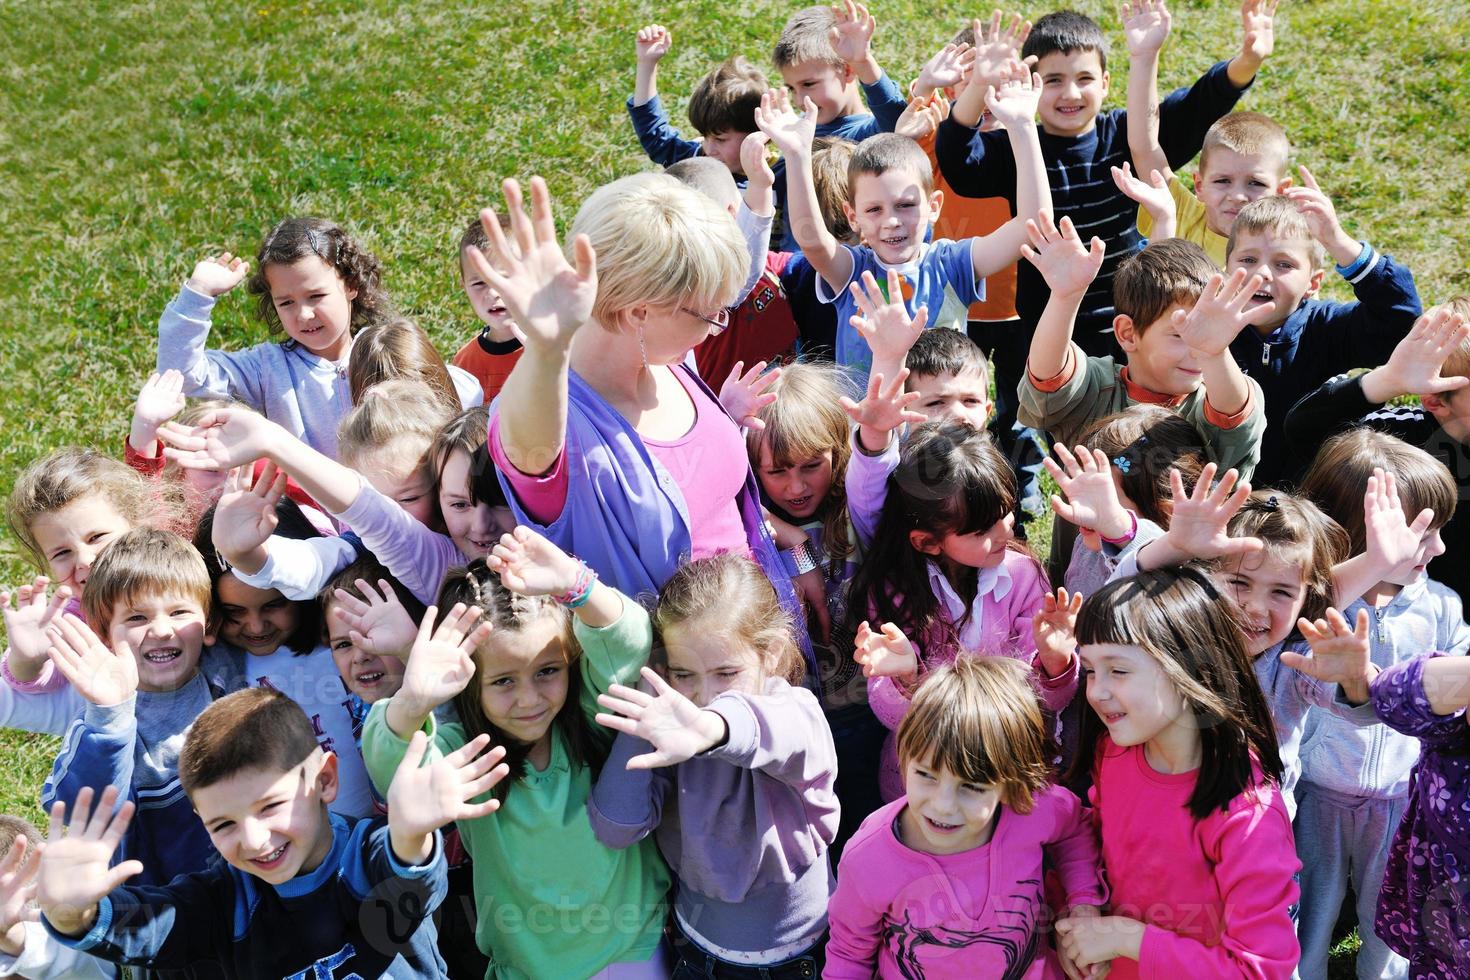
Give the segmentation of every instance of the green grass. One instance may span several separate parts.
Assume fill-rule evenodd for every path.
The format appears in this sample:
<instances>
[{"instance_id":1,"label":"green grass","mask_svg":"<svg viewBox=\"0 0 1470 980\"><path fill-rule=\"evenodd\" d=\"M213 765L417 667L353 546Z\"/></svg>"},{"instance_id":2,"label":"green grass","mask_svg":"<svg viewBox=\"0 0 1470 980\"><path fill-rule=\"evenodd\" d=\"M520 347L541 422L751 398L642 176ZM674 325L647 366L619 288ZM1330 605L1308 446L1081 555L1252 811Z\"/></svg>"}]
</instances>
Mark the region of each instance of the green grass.
<instances>
[{"instance_id":1,"label":"green grass","mask_svg":"<svg viewBox=\"0 0 1470 980\"><path fill-rule=\"evenodd\" d=\"M384 260L391 292L448 352L471 331L471 315L457 288L454 243L463 224L494 196L501 177L545 174L563 221L591 189L614 177L646 168L622 109L632 82L632 32L656 16L675 33L660 84L677 122L694 81L715 61L738 51L763 64L790 4L685 0L660 6L539 0L514 5L433 0L412 5L364 0L261 0L245 5L158 0L80 5L56 0L0 0L0 34L8 39L0 97L0 352L5 440L0 445L0 493L7 493L19 468L55 446L77 442L119 450L132 396L152 362L156 318L199 256L217 248L252 254L266 228L288 213L328 214L350 227ZM1272 113L1288 127L1298 160L1311 166L1357 236L1370 238L1413 266L1427 301L1470 290L1470 228L1453 202L1470 182L1470 54L1470 8L1457 0L1287 0L1279 16L1277 53L1243 106ZM878 57L904 83L973 8L901 1L876 3ZM1178 2L1163 84L1185 84L1237 44L1237 16L1231 3ZM47 763L47 741L14 737L3 740L12 760L0 775L0 809L29 811ZM234 295L217 309L215 343L237 347L266 338ZM11 542L0 543L0 581L15 582L29 571ZM1119 38L1112 4L1076 3ZM1126 66L1114 60L1113 105L1122 99Z\"/></svg>"}]
</instances>

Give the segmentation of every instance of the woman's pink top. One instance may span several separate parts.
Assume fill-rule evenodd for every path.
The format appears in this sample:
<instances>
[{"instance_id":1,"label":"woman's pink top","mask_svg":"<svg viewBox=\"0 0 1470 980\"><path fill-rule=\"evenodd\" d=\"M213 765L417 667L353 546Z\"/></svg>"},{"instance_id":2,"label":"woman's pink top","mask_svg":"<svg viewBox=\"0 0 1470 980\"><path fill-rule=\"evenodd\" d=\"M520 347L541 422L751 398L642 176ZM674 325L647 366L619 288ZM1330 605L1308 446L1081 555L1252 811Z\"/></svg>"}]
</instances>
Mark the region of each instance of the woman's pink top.
<instances>
[{"instance_id":1,"label":"woman's pink top","mask_svg":"<svg viewBox=\"0 0 1470 980\"><path fill-rule=\"evenodd\" d=\"M1053 952L1051 917L1045 905L1044 882L1047 870L1055 870L1068 905L1102 905L1106 899L1094 832L1079 800L1064 788L1049 786L1036 794L1031 812L1023 815L1001 806L990 843L955 855L934 855L910 848L901 839L896 825L907 801L899 798L870 815L847 845L840 862L837 888L828 905L830 936L824 978L1007 978L1011 980L1064 977Z\"/></svg>"},{"instance_id":2,"label":"woman's pink top","mask_svg":"<svg viewBox=\"0 0 1470 980\"><path fill-rule=\"evenodd\" d=\"M1033 664L1037 658L1031 620L1041 608L1048 588L1042 569L1034 559L1018 551L1007 551L1003 564L991 575L981 574L981 591L973 603L970 619L964 631L964 653L1007 656ZM910 690L895 678L875 677L868 680L868 701L875 715L891 732L885 743L879 774L881 795L886 803L904 795L902 775L898 764L895 733L910 707ZM1054 714L1072 701L1079 676L1075 656L1068 670L1054 679L1046 676L1038 664L1032 674L1043 705ZM924 636L910 636L919 653L921 679L925 673L953 662L962 650L946 638L946 631L936 628ZM931 566L931 582L939 596L941 613L949 623L958 622L965 612L936 566Z\"/></svg>"},{"instance_id":3,"label":"woman's pink top","mask_svg":"<svg viewBox=\"0 0 1470 980\"><path fill-rule=\"evenodd\" d=\"M1256 785L1201 821L1187 809L1199 773L1161 774L1149 765L1142 746L1118 747L1104 734L1090 797L1100 828L1103 864L1111 892L1111 913L1143 921L1147 926L1139 960L1114 959L1109 980L1209 978L1289 978L1299 960L1299 949L1289 910L1300 898L1294 875L1300 869L1287 810L1276 785L1255 771Z\"/></svg>"},{"instance_id":4,"label":"woman's pink top","mask_svg":"<svg viewBox=\"0 0 1470 980\"><path fill-rule=\"evenodd\" d=\"M737 498L746 481L749 465L745 444L735 423L696 385L692 384L681 370L673 370L696 409L695 423L683 436L671 441L642 439L651 456L661 465L683 496L689 515L692 557L696 560L725 552L751 553ZM493 460L511 484L528 514L545 526L559 518L566 500L569 479L564 450L548 473L538 477L523 474L507 459L499 437L499 414L493 415L489 431L489 444Z\"/></svg>"}]
</instances>

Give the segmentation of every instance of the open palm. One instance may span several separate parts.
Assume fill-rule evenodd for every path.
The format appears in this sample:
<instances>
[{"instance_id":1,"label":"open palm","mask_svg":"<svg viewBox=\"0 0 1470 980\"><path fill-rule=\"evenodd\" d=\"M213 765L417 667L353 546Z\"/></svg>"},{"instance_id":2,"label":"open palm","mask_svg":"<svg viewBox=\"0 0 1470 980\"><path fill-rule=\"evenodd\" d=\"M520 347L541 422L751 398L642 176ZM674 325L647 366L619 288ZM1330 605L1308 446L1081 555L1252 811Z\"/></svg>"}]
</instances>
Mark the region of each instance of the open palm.
<instances>
[{"instance_id":1,"label":"open palm","mask_svg":"<svg viewBox=\"0 0 1470 980\"><path fill-rule=\"evenodd\" d=\"M521 595L532 596L565 594L576 586L583 565L539 533L522 525L502 537L492 550L488 563L492 570L497 572L506 588Z\"/></svg>"},{"instance_id":2,"label":"open palm","mask_svg":"<svg viewBox=\"0 0 1470 980\"><path fill-rule=\"evenodd\" d=\"M597 713L596 721L605 727L643 739L653 745L654 751L631 758L626 765L629 770L664 767L681 763L713 747L724 736L724 721L712 712L702 709L671 687L655 672L645 666L641 672L652 694L622 685L612 685L607 693L598 696L599 705L618 714Z\"/></svg>"},{"instance_id":3,"label":"open palm","mask_svg":"<svg viewBox=\"0 0 1470 980\"><path fill-rule=\"evenodd\" d=\"M496 812L500 801L492 799L478 803L469 802L488 792L508 775L508 767L501 763L506 750L502 747L489 748L490 736L482 733L457 750L422 765L428 746L428 736L419 730L413 735L389 787L387 802L390 822L394 831L406 837L424 836L455 821L476 819Z\"/></svg>"},{"instance_id":4,"label":"open palm","mask_svg":"<svg viewBox=\"0 0 1470 980\"><path fill-rule=\"evenodd\" d=\"M437 607L431 606L427 609L410 653L399 695L407 701L424 706L429 710L450 700L468 685L474 674L473 650L491 630L489 624L477 624L482 610L462 604L454 605L436 628Z\"/></svg>"},{"instance_id":5,"label":"open palm","mask_svg":"<svg viewBox=\"0 0 1470 980\"><path fill-rule=\"evenodd\" d=\"M860 625L855 638L854 660L861 666L865 677L914 678L918 671L918 658L916 649L898 626L892 623L882 624L880 632L873 632L866 621Z\"/></svg>"}]
</instances>

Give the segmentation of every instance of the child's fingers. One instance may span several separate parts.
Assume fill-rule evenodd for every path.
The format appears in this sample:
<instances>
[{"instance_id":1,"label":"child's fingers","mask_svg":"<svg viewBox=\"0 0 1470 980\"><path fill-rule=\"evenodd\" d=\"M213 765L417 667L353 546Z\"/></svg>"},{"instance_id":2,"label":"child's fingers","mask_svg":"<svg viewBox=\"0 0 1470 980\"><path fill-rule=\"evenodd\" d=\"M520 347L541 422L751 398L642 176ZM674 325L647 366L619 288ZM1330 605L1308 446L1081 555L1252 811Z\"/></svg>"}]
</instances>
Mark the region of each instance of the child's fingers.
<instances>
[{"instance_id":1,"label":"child's fingers","mask_svg":"<svg viewBox=\"0 0 1470 980\"><path fill-rule=\"evenodd\" d=\"M398 767L399 772L410 772L419 768L427 751L428 741L425 731L419 730L414 732L409 741Z\"/></svg>"},{"instance_id":2,"label":"child's fingers","mask_svg":"<svg viewBox=\"0 0 1470 980\"><path fill-rule=\"evenodd\" d=\"M625 734L635 736L639 735L637 717L630 717L619 714L609 714L600 712L595 714L594 719L598 725Z\"/></svg>"},{"instance_id":3,"label":"child's fingers","mask_svg":"<svg viewBox=\"0 0 1470 980\"><path fill-rule=\"evenodd\" d=\"M470 779L462 785L462 798L468 800L490 791L509 774L509 766L501 762L485 772ZM488 801L497 804L487 812L493 812L498 806L498 801ZM471 818L476 815L472 813Z\"/></svg>"},{"instance_id":4,"label":"child's fingers","mask_svg":"<svg viewBox=\"0 0 1470 980\"><path fill-rule=\"evenodd\" d=\"M106 891L110 892L124 884L131 878L143 873L144 867L141 861L135 859L126 861L108 870L106 877Z\"/></svg>"},{"instance_id":5,"label":"child's fingers","mask_svg":"<svg viewBox=\"0 0 1470 980\"><path fill-rule=\"evenodd\" d=\"M433 634L435 622L438 612L437 606L429 605L420 621L416 641L416 645L426 644L430 642Z\"/></svg>"},{"instance_id":6,"label":"child's fingers","mask_svg":"<svg viewBox=\"0 0 1470 980\"><path fill-rule=\"evenodd\" d=\"M46 837L47 841L53 843L63 839L65 832L67 807L64 801L56 800L49 810Z\"/></svg>"}]
</instances>

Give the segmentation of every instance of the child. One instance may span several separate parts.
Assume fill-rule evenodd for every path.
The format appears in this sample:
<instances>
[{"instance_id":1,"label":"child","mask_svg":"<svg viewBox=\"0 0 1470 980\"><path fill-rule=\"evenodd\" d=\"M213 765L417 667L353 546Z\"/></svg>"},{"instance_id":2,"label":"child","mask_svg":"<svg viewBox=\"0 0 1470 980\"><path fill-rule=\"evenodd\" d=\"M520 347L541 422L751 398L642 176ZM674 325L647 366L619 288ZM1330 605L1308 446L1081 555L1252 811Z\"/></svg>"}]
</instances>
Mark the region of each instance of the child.
<instances>
[{"instance_id":1,"label":"child","mask_svg":"<svg viewBox=\"0 0 1470 980\"><path fill-rule=\"evenodd\" d=\"M481 385L484 400L487 404L496 397L522 352L522 346L509 312L500 296L465 257L466 249L488 250L489 240L478 217L466 227L459 240L457 259L461 284L481 325L480 332L454 355L453 364L474 376ZM510 230L507 216L500 216L502 231Z\"/></svg>"},{"instance_id":2,"label":"child","mask_svg":"<svg viewBox=\"0 0 1470 980\"><path fill-rule=\"evenodd\" d=\"M1357 957L1363 974L1403 973L1405 964L1370 927L1392 835L1404 811L1412 768L1418 757L1418 741L1378 725L1360 729L1320 714L1302 747L1303 774L1298 793L1297 840L1303 863L1300 925L1303 980L1325 977L1333 930L1349 883L1357 897L1357 921L1362 945ZM1372 618L1371 656L1379 670L1431 649L1463 655L1470 646L1470 636L1459 597L1424 574L1429 560L1445 550L1438 530L1456 511L1456 484L1442 463L1400 440L1369 429L1355 429L1326 441L1300 488L1348 532L1354 554L1366 549L1367 531L1362 501L1364 488L1377 469L1394 476L1405 513L1433 510L1432 522L1408 557L1342 613L1351 620L1362 609Z\"/></svg>"},{"instance_id":3,"label":"child","mask_svg":"<svg viewBox=\"0 0 1470 980\"><path fill-rule=\"evenodd\" d=\"M197 551L176 534L139 527L120 536L103 554L84 598L85 621L67 614L47 628L51 660L86 706L68 733L41 793L42 804L75 799L80 789L116 786L123 798L146 803L143 814L120 843L121 856L142 861L146 884L162 884L176 875L204 870L211 856L207 834L179 787L178 758L190 723L215 700L244 686L242 657L227 650L206 646L212 602L209 572Z\"/></svg>"},{"instance_id":4,"label":"child","mask_svg":"<svg viewBox=\"0 0 1470 980\"><path fill-rule=\"evenodd\" d=\"M989 395L989 371L985 353L963 332L956 330L923 330L909 350L904 362L909 372L904 388L908 392L918 392L911 408L929 421L941 420L965 423L978 430L987 429L992 405Z\"/></svg>"},{"instance_id":5,"label":"child","mask_svg":"<svg viewBox=\"0 0 1470 980\"><path fill-rule=\"evenodd\" d=\"M801 686L806 664L771 584L750 559L725 554L686 565L663 587L653 619L661 655L660 671L642 670L648 690L614 685L597 700L608 711L595 720L619 733L587 809L600 842L624 848L652 833L674 876L675 975L767 971L781 975L822 971L822 945L833 882L827 851L838 830L838 802L833 789L839 761L817 698Z\"/></svg>"},{"instance_id":6,"label":"child","mask_svg":"<svg viewBox=\"0 0 1470 980\"><path fill-rule=\"evenodd\" d=\"M956 242L925 242L929 227L943 200L933 189L932 169L924 152L910 139L893 134L876 135L859 146L849 167L849 220L866 244L857 248L840 245L819 221L811 173L810 144L818 112L810 105L799 119L791 112L784 92L766 97L755 119L781 150L793 174L788 219L805 256L819 275L818 298L836 304L838 321L836 361L864 381L871 369L891 377L895 368L880 363L848 321L858 308L848 289L865 273L896 268L908 282L904 303L912 314L925 307L932 325L964 328L970 303L983 296L983 277L1014 263L1023 241L1025 219L1050 206L1034 121L1038 90L1029 78L1016 78L1000 87L990 102L991 111L1007 126L1019 161L1017 198L1018 216L989 236Z\"/></svg>"},{"instance_id":7,"label":"child","mask_svg":"<svg viewBox=\"0 0 1470 980\"><path fill-rule=\"evenodd\" d=\"M1422 310L1411 273L1365 243L1356 241L1344 233L1330 200L1320 192L1310 172L1302 168L1305 186L1288 190L1285 197L1268 197L1245 206L1235 220L1228 242L1228 268L1264 277L1246 309L1270 310L1264 318L1251 317L1252 330L1243 330L1231 344L1231 353L1241 368L1262 386L1267 418L1258 483L1273 483L1294 475L1282 429L1287 412L1296 401L1333 376L1356 367L1381 363L1407 334ZM1338 303L1311 298L1323 280L1322 253L1324 248L1337 264L1336 271L1353 286L1356 302Z\"/></svg>"},{"instance_id":8,"label":"child","mask_svg":"<svg viewBox=\"0 0 1470 980\"><path fill-rule=\"evenodd\" d=\"M407 379L423 383L442 401L451 415L478 406L484 402L484 393L478 380L469 372L458 366L446 365L423 329L407 318L395 317L368 325L355 335L347 373L351 403L356 406L371 387L392 379Z\"/></svg>"},{"instance_id":9,"label":"child","mask_svg":"<svg viewBox=\"0 0 1470 980\"><path fill-rule=\"evenodd\" d=\"M1075 633L1086 668L1088 701L1094 709L1077 764L1093 769L1093 787L1089 794L1100 829L1102 857L1110 891L1109 916L1066 917L1057 924L1060 950L1079 968L1112 963L1110 977L1126 980L1147 975L1289 978L1299 957L1290 910L1297 900L1291 823L1275 784L1281 768L1269 713L1228 601L1200 571L1188 567L1146 573L1113 582L1084 602Z\"/></svg>"},{"instance_id":10,"label":"child","mask_svg":"<svg viewBox=\"0 0 1470 980\"><path fill-rule=\"evenodd\" d=\"M646 154L657 165L667 167L679 161L701 155L720 162L742 185L747 175L740 154L743 138L756 131L753 114L769 84L763 73L740 55L732 56L704 76L690 93L688 118L701 138L697 141L684 140L670 124L656 87L658 64L671 50L672 38L670 30L657 24L641 28L635 37L636 67L635 91L626 104L634 130Z\"/></svg>"},{"instance_id":11,"label":"child","mask_svg":"<svg viewBox=\"0 0 1470 980\"><path fill-rule=\"evenodd\" d=\"M1466 727L1465 710L1470 701L1470 660L1431 653L1385 668L1371 683L1373 707L1386 725L1421 742L1421 754L1414 771L1404 816L1394 835L1378 900L1375 930L1393 950L1407 958L1411 977L1445 979L1470 974L1470 961L1465 914L1468 906L1464 878L1447 870L1464 866L1470 833L1466 825L1466 773L1470 732Z\"/></svg>"},{"instance_id":12,"label":"child","mask_svg":"<svg viewBox=\"0 0 1470 980\"><path fill-rule=\"evenodd\" d=\"M1010 547L1015 504L1015 477L987 435L962 425L929 423L914 430L889 478L865 562L852 581L849 617L858 625L858 655L867 675L870 704L881 721L894 731L910 707L909 694L919 674L969 653L1014 657L1032 666L1049 710L1058 712L1072 698L1077 682L1077 663L1070 651L1038 650L1033 635L1033 618L1041 612L1047 589L1040 565L1027 553ZM894 800L904 792L892 735L886 744L879 777L884 801ZM849 480L849 507L860 533L877 507ZM883 624L882 633L869 629L865 620Z\"/></svg>"},{"instance_id":13,"label":"child","mask_svg":"<svg viewBox=\"0 0 1470 980\"><path fill-rule=\"evenodd\" d=\"M830 909L831 933L825 977L1060 977L1050 938L1050 916L1042 883L1049 868L1058 874L1071 913L1098 912L1108 894L1099 873L1097 844L1080 803L1072 793L1051 784L1047 728L1024 669L1014 662L992 658L964 658L931 673L920 685L897 737L906 794L870 816L845 852Z\"/></svg>"},{"instance_id":14,"label":"child","mask_svg":"<svg viewBox=\"0 0 1470 980\"><path fill-rule=\"evenodd\" d=\"M0 815L0 976L22 976L31 980L107 980L114 974L106 964L59 944L33 916L36 878L39 871L39 850L44 837L30 822L19 816Z\"/></svg>"},{"instance_id":15,"label":"child","mask_svg":"<svg viewBox=\"0 0 1470 980\"><path fill-rule=\"evenodd\" d=\"M176 368L185 376L184 394L234 399L261 412L328 457L336 458L336 425L351 406L344 368L354 333L388 314L388 300L380 285L380 262L337 224L318 218L287 218L272 229L261 246L247 290L258 299L256 313L269 327L286 333L285 341L264 343L237 353L205 349L215 300L240 284L250 272L249 264L229 253L201 260L159 322L158 372Z\"/></svg>"},{"instance_id":16,"label":"child","mask_svg":"<svg viewBox=\"0 0 1470 980\"><path fill-rule=\"evenodd\" d=\"M65 608L77 614L92 565L111 542L137 525L179 525L182 512L175 502L123 463L90 449L64 448L30 464L17 478L7 502L7 523L37 569L46 573L13 593L0 591L0 602L9 646L0 667L6 688L32 693L65 685L47 662L44 628ZM46 590L53 581L58 588L48 602Z\"/></svg>"},{"instance_id":17,"label":"child","mask_svg":"<svg viewBox=\"0 0 1470 980\"><path fill-rule=\"evenodd\" d=\"M1470 297L1457 297L1422 316L1384 364L1364 374L1338 376L1300 400L1286 417L1285 428L1290 450L1298 459L1310 458L1332 433L1360 424L1399 437L1445 463L1457 486L1457 498L1470 489L1470 468L1465 465L1470 443L1470 398L1461 390L1470 383L1470 326ZM1446 553L1430 560L1430 577L1454 590L1463 599L1470 594L1470 563L1457 560L1470 546L1470 525L1461 512L1441 527ZM1420 404L1388 404L1405 395L1417 395Z\"/></svg>"},{"instance_id":18,"label":"child","mask_svg":"<svg viewBox=\"0 0 1470 980\"><path fill-rule=\"evenodd\" d=\"M1025 380L1019 390L1021 422L1049 432L1054 441L1073 446L1090 423L1138 402L1164 404L1192 423L1210 460L1248 475L1257 462L1265 420L1262 393L1229 355L1229 344L1243 327L1264 315L1260 308L1244 309L1262 280L1239 271L1224 281L1197 246L1177 239L1153 243L1120 266L1112 286L1117 313L1113 327L1127 363L1118 366L1111 356L1092 357L1072 338L1077 311L1102 260L1101 241L1094 237L1086 249L1065 217L1057 227L1044 214L1031 230L1032 246L1024 249L1025 256L1042 273L1051 291L1044 314L1033 335Z\"/></svg>"},{"instance_id":19,"label":"child","mask_svg":"<svg viewBox=\"0 0 1470 980\"><path fill-rule=\"evenodd\" d=\"M444 896L444 850L436 829L452 821L493 813L498 802L470 803L505 777L500 755L482 735L454 753L421 766L427 742L421 735L413 740L393 781L388 822L348 819L328 812L337 788L333 755L319 748L311 724L298 706L280 693L255 688L216 701L192 725L179 762L181 782L222 861L160 887L124 885L144 868L136 859L109 866L135 809L130 800L114 812L119 793L109 786L93 810L91 788L83 789L72 805L69 833L62 835L68 808L62 801L52 807L37 889L45 925L64 944L118 964L193 971L209 960L233 976L342 976L443 977L430 915ZM459 635L441 625L440 636Z\"/></svg>"},{"instance_id":20,"label":"child","mask_svg":"<svg viewBox=\"0 0 1470 980\"><path fill-rule=\"evenodd\" d=\"M485 610L486 623L452 642L433 641L422 627L398 695L373 705L364 732L364 750L379 788L386 787L414 735L422 729L429 735L431 757L450 752L481 732L506 747L511 779L496 791L503 810L492 818L462 821L458 828L474 863L478 945L500 971L527 976L590 976L617 962L621 977L668 975L660 942L669 878L651 841L623 850L608 849L594 838L586 810L595 773L607 754L607 738L592 725L596 695L638 677L652 638L647 613L529 528L518 528L496 546L491 565L478 560L447 575L439 600L454 605L448 620L472 622L479 609L464 613L468 603ZM432 716L435 707L453 700L462 723L440 726ZM618 928L606 928L610 908Z\"/></svg>"},{"instance_id":21,"label":"child","mask_svg":"<svg viewBox=\"0 0 1470 980\"><path fill-rule=\"evenodd\" d=\"M1081 347L1091 356L1115 353L1110 333L1113 278L1121 262L1137 250L1136 207L1112 182L1107 170L1128 160L1125 110L1099 111L1108 91L1106 42L1098 25L1085 15L1063 10L1040 18L1028 34L999 36L978 46L973 79L939 129L935 150L941 172L960 196L987 197L999 192L1012 199L1018 160L1007 148L1008 138L997 131L975 132L985 105L985 88L1004 75L1002 66L1015 55L1014 43L1024 37L1020 58L1038 58L1032 69L1044 80L1039 112L1045 169L1055 176L1051 190L1058 220L1065 216L1100 237L1107 255L1095 283L1079 298ZM1197 153L1208 125L1232 108L1274 46L1274 0L1246 0L1242 7L1243 42L1237 57L1214 66L1189 89L1175 91L1160 105L1160 135L1170 166L1180 166ZM1016 308L1027 329L1035 329L1047 302L1048 284L1023 262L1018 270Z\"/></svg>"}]
</instances>

